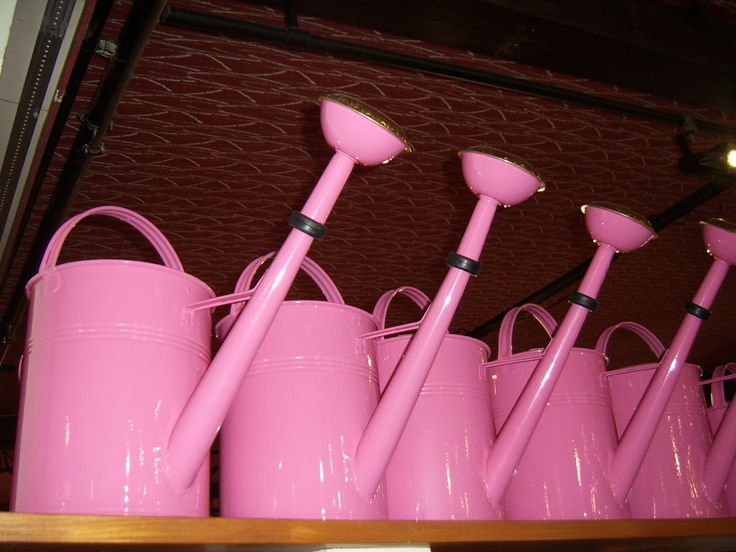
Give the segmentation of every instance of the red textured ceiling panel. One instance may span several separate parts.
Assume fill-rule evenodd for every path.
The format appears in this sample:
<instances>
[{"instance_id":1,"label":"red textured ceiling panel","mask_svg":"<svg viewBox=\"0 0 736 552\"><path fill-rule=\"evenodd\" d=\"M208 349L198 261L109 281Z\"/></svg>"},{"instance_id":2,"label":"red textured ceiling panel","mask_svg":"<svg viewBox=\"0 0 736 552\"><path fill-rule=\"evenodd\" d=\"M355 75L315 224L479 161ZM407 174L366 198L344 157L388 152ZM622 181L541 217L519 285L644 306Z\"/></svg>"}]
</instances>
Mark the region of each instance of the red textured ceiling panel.
<instances>
[{"instance_id":1,"label":"red textured ceiling panel","mask_svg":"<svg viewBox=\"0 0 736 552\"><path fill-rule=\"evenodd\" d=\"M301 206L332 154L319 129L319 97L332 92L347 93L385 112L403 127L417 151L378 168L356 168L329 221L327 238L313 247L311 255L331 274L348 303L368 310L383 291L401 285L415 285L433 295L445 272L444 258L456 247L476 200L464 185L456 152L479 143L505 150L534 164L548 188L522 205L498 211L482 257L483 271L471 284L455 319L456 329L471 329L578 265L595 252L578 207L592 200L614 201L649 216L662 211L705 183L702 179L677 172L676 127L561 101L374 64L164 27L155 32L105 139L106 153L95 158L74 205L74 212L110 202L132 208L154 221L173 243L187 270L221 293L229 292L243 267L253 258L277 247L287 232L286 216ZM669 341L710 260L703 248L698 220L713 216L736 219L736 198L726 192L662 232L659 240L615 262L600 298L601 308L591 316L580 343L590 346L605 326L624 319L640 321ZM536 69L306 18L299 24L309 32L524 78L736 126L735 118ZM65 260L111 256L154 259L141 240L118 224L92 220L73 233L64 251ZM736 358L730 314L736 307L736 276L727 281L692 358L707 367ZM282 26L282 15L244 2L197 2L179 4L264 24ZM619 364L649 360L643 348L622 338L611 348ZM541 333L525 321L519 323L517 349L541 343ZM48 174L45 199L61 170L63 146ZM569 289L544 303L561 318ZM397 321L417 316L408 303L401 302L392 317ZM696 148L721 142L722 137L699 133ZM291 297L315 295L308 283L300 282ZM76 110L83 111L95 84L90 80ZM30 240L45 202L42 197L27 234ZM71 126L63 141L67 148L74 134ZM495 333L486 338L495 351Z\"/></svg>"}]
</instances>

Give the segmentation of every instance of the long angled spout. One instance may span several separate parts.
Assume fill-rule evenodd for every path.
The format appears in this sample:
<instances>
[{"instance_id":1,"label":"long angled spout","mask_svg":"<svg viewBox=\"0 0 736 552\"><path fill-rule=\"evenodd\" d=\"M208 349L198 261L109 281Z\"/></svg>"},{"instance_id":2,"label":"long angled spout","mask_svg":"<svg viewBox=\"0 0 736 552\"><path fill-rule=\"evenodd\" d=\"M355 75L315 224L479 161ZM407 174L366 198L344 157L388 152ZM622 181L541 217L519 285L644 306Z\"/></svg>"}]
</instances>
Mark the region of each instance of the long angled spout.
<instances>
[{"instance_id":1,"label":"long angled spout","mask_svg":"<svg viewBox=\"0 0 736 552\"><path fill-rule=\"evenodd\" d=\"M355 460L356 486L359 493L368 498L372 497L378 487L418 397L451 323L471 274L467 270L451 267L424 316L421 324L408 346L405 353L370 420L357 447ZM479 257L498 205L493 198L480 196L457 252L461 256L475 260Z\"/></svg>"},{"instance_id":2,"label":"long angled spout","mask_svg":"<svg viewBox=\"0 0 736 552\"><path fill-rule=\"evenodd\" d=\"M614 494L620 501L624 501L632 486L671 395L676 386L681 369L685 363L694 343L705 313L712 305L716 295L730 267L728 263L716 257L705 278L688 307L688 311L679 328L669 348L665 353L638 406L621 439L613 459L611 474Z\"/></svg>"},{"instance_id":3,"label":"long angled spout","mask_svg":"<svg viewBox=\"0 0 736 552\"><path fill-rule=\"evenodd\" d=\"M295 277L314 238L300 230L293 228L256 288L252 297L241 312L178 419L170 437L167 454L168 475L173 484L182 489L188 488L193 481L214 440L234 398ZM339 151L333 156L301 212L314 221L324 223L354 166L354 160Z\"/></svg>"},{"instance_id":4,"label":"long angled spout","mask_svg":"<svg viewBox=\"0 0 736 552\"><path fill-rule=\"evenodd\" d=\"M582 305L572 303L521 394L504 424L494 444L486 461L485 470L486 489L489 500L495 505L500 504L506 489L536 427L586 318L590 311ZM598 247L579 289L579 293L595 299L599 292L605 275L616 252L612 246L602 243Z\"/></svg>"}]
</instances>

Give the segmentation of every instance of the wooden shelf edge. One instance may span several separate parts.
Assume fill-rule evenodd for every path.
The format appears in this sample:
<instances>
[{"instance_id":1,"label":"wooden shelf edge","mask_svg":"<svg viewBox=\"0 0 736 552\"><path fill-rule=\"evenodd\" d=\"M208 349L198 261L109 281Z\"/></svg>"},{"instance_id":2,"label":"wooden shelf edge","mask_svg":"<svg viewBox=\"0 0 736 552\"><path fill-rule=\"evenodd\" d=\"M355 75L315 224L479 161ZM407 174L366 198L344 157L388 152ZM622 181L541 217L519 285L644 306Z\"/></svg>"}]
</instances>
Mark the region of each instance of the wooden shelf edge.
<instances>
[{"instance_id":1,"label":"wooden shelf edge","mask_svg":"<svg viewBox=\"0 0 736 552\"><path fill-rule=\"evenodd\" d=\"M536 522L528 521L466 522L338 521L197 518L47 515L0 512L0 543L15 544L118 544L141 545L308 545L323 545L396 544L465 545L495 543L606 542L640 540L676 540L689 539L718 541L720 545L732 545L736 550L736 519L669 520L553 521Z\"/></svg>"}]
</instances>

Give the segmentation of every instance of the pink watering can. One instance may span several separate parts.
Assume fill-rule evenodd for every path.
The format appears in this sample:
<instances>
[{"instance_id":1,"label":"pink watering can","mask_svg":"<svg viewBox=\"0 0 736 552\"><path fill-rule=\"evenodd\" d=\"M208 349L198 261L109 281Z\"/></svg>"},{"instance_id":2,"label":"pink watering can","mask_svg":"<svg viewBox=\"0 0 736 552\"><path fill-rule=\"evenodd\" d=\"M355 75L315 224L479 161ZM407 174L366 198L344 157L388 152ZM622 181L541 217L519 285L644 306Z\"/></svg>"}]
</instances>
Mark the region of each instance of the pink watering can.
<instances>
[{"instance_id":1,"label":"pink watering can","mask_svg":"<svg viewBox=\"0 0 736 552\"><path fill-rule=\"evenodd\" d=\"M312 519L385 519L385 501L383 485L379 485L374 496L360 496L353 482L355 472L354 455L355 446L378 401L377 377L372 344L358 346L359 335L376 330L375 318L369 313L346 304L329 276L311 259L305 258L301 267L320 288L326 300L288 300L283 303L243 382L223 424L220 439L220 510L223 517L270 517ZM245 268L235 288L236 293L250 289L256 271L273 255L266 255L253 261ZM227 335L243 304L233 304L230 313L217 324L217 335L221 340Z\"/></svg>"},{"instance_id":2,"label":"pink watering can","mask_svg":"<svg viewBox=\"0 0 736 552\"><path fill-rule=\"evenodd\" d=\"M610 462L615 450L616 438L607 391L601 376L605 368L602 355L589 349L572 349L589 310L595 308L597 294L615 253L638 249L654 237L654 232L646 220L619 207L606 203L593 203L584 208L587 226L598 248L578 290L570 296L571 306L558 329L552 317L537 305L523 305L508 312L500 329L498 360L489 363L494 423L499 432L486 460L484 472L486 490L491 504L504 507L507 519L549 519L626 518L628 514L622 499L618 501L611 488ZM511 349L511 332L518 313L527 311L540 321L552 338L546 349L514 354Z\"/></svg>"},{"instance_id":3,"label":"pink watering can","mask_svg":"<svg viewBox=\"0 0 736 552\"><path fill-rule=\"evenodd\" d=\"M723 517L726 509L722 494L723 482L714 494L706 488L707 475L723 481L723 475L704 473L711 452L725 453L713 446L701 381L701 368L693 364L686 363L681 367L678 381L666 406L632 487L628 499L632 518ZM610 371L605 374L611 395L615 422L620 435L625 430L659 364L655 362ZM609 328L601 334L595 349L605 355L610 336L619 329L629 330L644 340L658 359L662 357L665 349L659 339L643 326L632 322L622 322ZM719 439L734 441L732 427L729 435L725 429ZM732 448L731 464L736 453L735 444Z\"/></svg>"},{"instance_id":4,"label":"pink watering can","mask_svg":"<svg viewBox=\"0 0 736 552\"><path fill-rule=\"evenodd\" d=\"M496 479L498 464L490 460L494 453L504 452L500 459L519 451L517 442L507 442L501 449L498 442L491 447L494 435L493 424L488 414L491 410L491 402L486 384L488 376L484 364L453 366L450 353L454 352L456 358L472 362L482 356L482 349L467 341L467 354L459 356L460 343L445 334L448 326L444 325L435 330L434 338L445 350L440 349L440 356L430 356L414 363L430 371L428 382L416 405L398 448L397 455L388 468L390 516L395 519L497 519L504 514L501 499L503 488L489 486L487 482L500 487L500 479ZM573 299L591 307L606 270L616 250L629 251L638 248L654 236L648 224L606 204L591 204L586 211L586 220L593 236L601 245L579 292ZM408 355L416 345L420 332L429 328L426 313L413 340L404 337L387 339L384 347L389 353L378 357L380 378L389 382L388 392L399 374L400 368L412 361ZM533 432L528 423L535 424L534 413L518 426L521 451ZM540 400L537 418L547 401L543 393L551 391L552 384L548 387L538 384L542 399L533 398L524 407L534 406ZM548 348L560 358L568 354L559 348L563 343L558 340L555 347ZM569 315L567 325L581 324L585 314L577 313L574 322ZM424 299L412 291L410 296L422 306ZM427 451L434 451L440 457L430 458ZM437 303L436 297L427 312ZM506 480L511 478L513 467ZM385 306L379 301L380 310ZM398 362L399 368L392 372Z\"/></svg>"},{"instance_id":5,"label":"pink watering can","mask_svg":"<svg viewBox=\"0 0 736 552\"><path fill-rule=\"evenodd\" d=\"M727 413L711 444L702 390L698 384L700 370L685 363L702 322L709 317L712 303L731 265L736 262L736 226L720 219L705 221L703 228L704 240L714 261L691 302L685 306L686 314L670 346L664 353L657 366L640 375L645 381L633 381L629 388L619 389L626 384L616 379L628 377L630 373L614 371L607 374L615 409L621 409L617 421L621 435L619 447L612 466L615 496L628 498L634 517L710 517L724 515L723 489L736 455L736 441L733 437L733 430L736 425L736 412ZM641 398L634 410L630 400L636 389ZM608 338L604 333L599 344L603 349ZM672 423L678 426L687 423L690 427L668 427ZM662 419L669 403L671 411Z\"/></svg>"},{"instance_id":6,"label":"pink watering can","mask_svg":"<svg viewBox=\"0 0 736 552\"><path fill-rule=\"evenodd\" d=\"M711 387L711 404L708 410L708 416L713 435L718 433L727 410L729 412L733 410L731 405L734 401L727 402L724 390L724 383L728 380L732 380L736 379L736 363L728 363L719 366L713 371L712 378L702 383L709 383ZM724 493L729 516L736 517L736 465L732 466L725 485Z\"/></svg>"},{"instance_id":7,"label":"pink watering can","mask_svg":"<svg viewBox=\"0 0 736 552\"><path fill-rule=\"evenodd\" d=\"M47 513L120 514L184 516L208 516L208 466L209 449L251 363L269 329L313 240L325 234L324 223L355 164L374 165L384 163L410 147L401 131L386 116L349 97L339 95L326 97L321 104L321 123L326 140L336 151L302 210L288 217L292 230L257 287L240 296L216 298L206 285L185 273L167 241L147 221L126 210L103 208L72 218L54 236L37 275L29 282L30 314L27 345L22 368L22 392L12 504L15 511ZM106 214L124 219L148 237L164 261L164 266L120 260L97 260L54 265L64 236L80 219L90 214ZM250 298L214 359L208 363L212 306Z\"/></svg>"},{"instance_id":8,"label":"pink watering can","mask_svg":"<svg viewBox=\"0 0 736 552\"><path fill-rule=\"evenodd\" d=\"M481 341L467 336L446 334L386 472L386 483L388 490L388 513L390 519L499 519L502 512L487 501L479 470L487 451L489 436L494 434L490 405L490 388L487 371L482 366L489 358L490 348ZM407 334L377 340L376 350L380 387L383 392L412 337ZM431 301L423 292L413 287L405 286L384 293L375 304L374 313L380 329L384 328L389 305L399 294L408 297L424 311ZM403 326L404 331L417 324Z\"/></svg>"},{"instance_id":9,"label":"pink watering can","mask_svg":"<svg viewBox=\"0 0 736 552\"><path fill-rule=\"evenodd\" d=\"M376 368L375 340L387 332L377 332L375 316L342 304L333 292L326 302L286 302L282 306L272 328L262 346L223 427L222 455L223 514L227 516L378 519L387 518L384 472L429 370L421 360L398 367L395 377L380 396ZM457 253L449 255L450 270L434 304L424 315L440 333L425 335L422 345L414 350L414 357L435 356L470 276L480 268L477 261L498 203L513 204L529 197L541 185L534 175L503 157L480 148L461 152L464 173L480 198ZM260 258L244 270L238 288L247 288ZM229 317L218 326L218 334L228 332ZM324 273L318 280L328 281Z\"/></svg>"}]
</instances>

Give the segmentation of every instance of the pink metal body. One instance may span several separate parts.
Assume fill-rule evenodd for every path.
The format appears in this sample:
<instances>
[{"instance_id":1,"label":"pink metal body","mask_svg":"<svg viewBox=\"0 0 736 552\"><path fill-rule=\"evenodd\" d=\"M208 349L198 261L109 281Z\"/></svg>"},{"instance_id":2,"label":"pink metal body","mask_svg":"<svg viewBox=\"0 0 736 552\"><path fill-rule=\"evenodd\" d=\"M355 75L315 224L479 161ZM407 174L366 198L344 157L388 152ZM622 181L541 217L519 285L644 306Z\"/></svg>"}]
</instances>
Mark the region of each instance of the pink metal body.
<instances>
[{"instance_id":1,"label":"pink metal body","mask_svg":"<svg viewBox=\"0 0 736 552\"><path fill-rule=\"evenodd\" d=\"M628 517L628 510L614 495L608 484L610 465L617 443L616 431L610 412L611 406L609 394L602 377L606 367L604 356L591 349L573 348L568 355L524 453L518 463L516 475L511 479L503 501L508 519L573 519L598 518L619 519ZM498 360L489 363L494 424L502 430L544 354L543 349L511 354L511 338L515 319L520 312L529 311L540 321L550 335L554 335L556 324L549 314L537 305L526 305L509 311L500 330Z\"/></svg>"},{"instance_id":2,"label":"pink metal body","mask_svg":"<svg viewBox=\"0 0 736 552\"><path fill-rule=\"evenodd\" d=\"M677 384L665 408L627 499L633 518L645 518L723 517L726 510L722 496L708 496L703 476L712 440L706 414L705 398L700 383L701 369L693 364L686 364L681 368ZM612 399L614 417L619 436L623 434L639 404L659 364L655 362L609 371L605 375ZM650 346L656 358L660 358L664 351L662 343L645 328L632 322L623 322L609 328L600 336L596 349L604 355L612 332L618 329L627 329L643 338Z\"/></svg>"},{"instance_id":3,"label":"pink metal body","mask_svg":"<svg viewBox=\"0 0 736 552\"><path fill-rule=\"evenodd\" d=\"M736 376L736 363L728 363L719 366L713 371L711 383L711 404L708 410L708 416L711 429L713 434L718 434L727 411L733 411L734 407L729 405L734 402L727 402L724 391L725 378L732 378ZM729 516L736 517L736 463L732 466L725 484L724 493ZM732 376L726 376L730 372Z\"/></svg>"},{"instance_id":4,"label":"pink metal body","mask_svg":"<svg viewBox=\"0 0 736 552\"><path fill-rule=\"evenodd\" d=\"M56 232L47 249L38 274L26 285L30 300L28 330L21 375L22 392L11 509L19 512L134 515L209 516L209 462L202 462L193 484L183 492L172 487L166 476L166 447L171 429L209 362L211 323L210 310L189 310L187 305L214 297L207 285L184 272L171 246L152 224L136 213L117 207L99 207L73 217ZM166 266L123 260L92 260L55 265L68 231L90 215L107 215L126 221L148 238L162 257Z\"/></svg>"},{"instance_id":5,"label":"pink metal body","mask_svg":"<svg viewBox=\"0 0 736 552\"><path fill-rule=\"evenodd\" d=\"M226 517L258 517L323 519L385 519L387 514L383 485L370 497L360 496L355 487L355 449L380 397L372 341L362 344L359 336L376 330L375 318L365 311L345 305L332 281L312 260L305 258L303 267L325 293L327 301L284 301L243 382L222 427L220 444L221 456L221 514ZM267 256L254 261L243 272L236 291L248 290L255 270L266 260ZM217 335L222 339L227 335L242 306L234 304L230 314L217 325Z\"/></svg>"},{"instance_id":6,"label":"pink metal body","mask_svg":"<svg viewBox=\"0 0 736 552\"><path fill-rule=\"evenodd\" d=\"M491 350L485 343L469 337L446 334L386 472L389 519L430 520L469 519L501 519L502 511L487 500L481 470L494 431L491 418L489 382L487 372L482 366L488 359ZM377 339L376 354L381 392L385 388L411 339L411 334ZM379 299L373 312L382 330L385 326L386 314L390 302L398 294L407 295L423 310L429 305L429 298L417 288L402 287L385 293Z\"/></svg>"},{"instance_id":7,"label":"pink metal body","mask_svg":"<svg viewBox=\"0 0 736 552\"><path fill-rule=\"evenodd\" d=\"M568 519L625 517L627 513L620 500L615 500L610 490L610 478L602 478L615 444L615 433L600 375L604 368L601 355L572 349L589 311L580 304L574 302L545 350L501 357L504 346L499 345L499 359L490 364L495 423L499 433L486 461L485 476L489 500L496 504L504 503L507 519ZM615 253L632 251L644 245L655 236L651 226L641 217L604 202L584 207L587 227L598 248L578 289L579 294L595 300ZM553 398L560 397L559 408L547 416L546 407ZM592 420L595 411L608 415L598 423ZM549 448L536 445L539 439L549 443ZM511 310L507 316L513 321L518 311ZM545 431L536 427L545 418ZM557 437L548 442L549 434ZM582 446L570 446L571 441Z\"/></svg>"}]
</instances>

